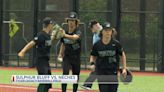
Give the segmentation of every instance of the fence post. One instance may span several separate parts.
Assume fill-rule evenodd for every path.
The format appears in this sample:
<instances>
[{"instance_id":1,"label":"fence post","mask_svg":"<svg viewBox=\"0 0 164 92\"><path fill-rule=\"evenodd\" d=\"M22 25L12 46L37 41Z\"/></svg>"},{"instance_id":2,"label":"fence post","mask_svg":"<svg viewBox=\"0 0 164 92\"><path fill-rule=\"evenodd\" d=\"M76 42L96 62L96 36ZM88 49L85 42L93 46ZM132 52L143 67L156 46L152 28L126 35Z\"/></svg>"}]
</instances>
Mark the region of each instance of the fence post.
<instances>
[{"instance_id":1,"label":"fence post","mask_svg":"<svg viewBox=\"0 0 164 92\"><path fill-rule=\"evenodd\" d=\"M159 18L160 22L160 26L159 26L162 33L162 52L161 53L162 57L161 66L160 65L161 69L160 72L164 72L164 1L163 0L159 0L161 1L160 4L160 20Z\"/></svg>"},{"instance_id":2,"label":"fence post","mask_svg":"<svg viewBox=\"0 0 164 92\"><path fill-rule=\"evenodd\" d=\"M2 39L3 49L3 53L4 65L6 66L10 65L9 64L10 50L9 52L10 48L10 43L9 30L9 26L7 25L3 25L3 28L5 29L2 29L6 31L3 31L2 36L3 34L3 38L1 38L6 40L4 42ZM6 3L2 3L4 4L4 8L3 6L4 10L10 10L11 8L10 9L11 5L10 7L11 3L10 0L6 0L2 1ZM12 13L6 13L4 18L3 16L3 20L9 20L11 18L10 14Z\"/></svg>"},{"instance_id":3,"label":"fence post","mask_svg":"<svg viewBox=\"0 0 164 92\"><path fill-rule=\"evenodd\" d=\"M112 20L111 18L112 22L112 27L113 25L116 29L117 33L117 38L116 36L117 40L120 40L120 30L121 16L121 0L113 0L112 6L113 4L112 9Z\"/></svg>"},{"instance_id":4,"label":"fence post","mask_svg":"<svg viewBox=\"0 0 164 92\"><path fill-rule=\"evenodd\" d=\"M145 13L144 13L146 6L146 1L144 0L140 0L140 12L141 10L140 17L140 24L139 22L140 29L140 69L141 71L145 71L145 65L146 59L145 61L146 55L146 44L145 29Z\"/></svg>"},{"instance_id":5,"label":"fence post","mask_svg":"<svg viewBox=\"0 0 164 92\"><path fill-rule=\"evenodd\" d=\"M35 37L37 35L38 31L38 12L39 8L38 10L39 6L39 0L33 0L34 9L33 10L34 18L33 22L34 20L33 25L33 37ZM29 61L29 67L34 67L35 65L34 66L35 62L36 58L35 60L37 53L36 54L36 49L34 46L33 51L32 55L33 53L32 57L32 61Z\"/></svg>"},{"instance_id":6,"label":"fence post","mask_svg":"<svg viewBox=\"0 0 164 92\"><path fill-rule=\"evenodd\" d=\"M71 5L73 7L69 8L71 9L71 11L77 12L75 13L79 14L79 0L72 0Z\"/></svg>"},{"instance_id":7,"label":"fence post","mask_svg":"<svg viewBox=\"0 0 164 92\"><path fill-rule=\"evenodd\" d=\"M2 66L3 65L2 60L2 34L3 20L3 0L0 0L0 66Z\"/></svg>"},{"instance_id":8,"label":"fence post","mask_svg":"<svg viewBox=\"0 0 164 92\"><path fill-rule=\"evenodd\" d=\"M108 12L106 14L106 19L108 22L112 22L112 15L111 17L112 13L112 7L113 3L112 5L112 0L107 0L107 10Z\"/></svg>"}]
</instances>

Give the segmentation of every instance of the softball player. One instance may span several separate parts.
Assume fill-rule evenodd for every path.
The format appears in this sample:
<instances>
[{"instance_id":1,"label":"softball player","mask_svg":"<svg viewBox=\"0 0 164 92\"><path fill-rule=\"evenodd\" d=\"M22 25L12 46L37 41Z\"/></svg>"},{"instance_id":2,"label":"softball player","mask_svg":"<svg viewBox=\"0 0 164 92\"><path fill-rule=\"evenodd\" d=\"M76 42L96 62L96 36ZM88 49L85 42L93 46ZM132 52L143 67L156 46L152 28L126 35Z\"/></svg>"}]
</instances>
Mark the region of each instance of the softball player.
<instances>
[{"instance_id":1,"label":"softball player","mask_svg":"<svg viewBox=\"0 0 164 92\"><path fill-rule=\"evenodd\" d=\"M79 20L76 13L74 12L72 12L70 13L68 18L66 18L66 22L68 23L68 28L65 33L66 33L64 37L64 38L61 39L61 43L62 43L60 48L59 55L58 57L62 57L63 59L62 65L63 69L63 75L67 75L69 74L69 70L72 69L73 76L74 75L78 75L79 78L80 70L80 62L81 64L80 60L81 46L81 40L80 38L81 32L78 28ZM62 92L66 92L67 84L62 84ZM73 92L77 92L78 84L73 84Z\"/></svg>"},{"instance_id":2,"label":"softball player","mask_svg":"<svg viewBox=\"0 0 164 92\"><path fill-rule=\"evenodd\" d=\"M103 29L100 33L101 40L100 40L94 44L93 48L92 48L90 60L91 65L91 69L95 70L97 76L99 87L100 92L117 92L118 84L117 74L119 67L119 56L121 56L121 58L123 65L123 70L122 72L125 78L127 73L126 68L126 59L125 52L124 52L122 47L118 41L112 38L113 30L111 29L113 29L110 25L110 23L106 22L103 25Z\"/></svg>"},{"instance_id":3,"label":"softball player","mask_svg":"<svg viewBox=\"0 0 164 92\"><path fill-rule=\"evenodd\" d=\"M102 27L96 20L92 20L89 24L89 26L93 34L93 45L98 41L100 40L99 34L102 29ZM91 89L92 85L92 83L96 80L96 76L95 71L92 71L89 76L81 87L84 89L89 90Z\"/></svg>"},{"instance_id":4,"label":"softball player","mask_svg":"<svg viewBox=\"0 0 164 92\"><path fill-rule=\"evenodd\" d=\"M49 19L48 17L44 19L43 22L43 27L42 31L39 32L36 37L25 46L18 54L18 56L22 58L26 52L27 51L34 46L35 46L37 52L36 63L36 68L39 75L51 75L51 71L49 63L50 55L50 51L51 43L50 34L49 34L50 32L53 28L54 21L50 18ZM37 92L48 92L48 89L52 87L52 85L50 84L39 84L38 89L37 87Z\"/></svg>"}]
</instances>

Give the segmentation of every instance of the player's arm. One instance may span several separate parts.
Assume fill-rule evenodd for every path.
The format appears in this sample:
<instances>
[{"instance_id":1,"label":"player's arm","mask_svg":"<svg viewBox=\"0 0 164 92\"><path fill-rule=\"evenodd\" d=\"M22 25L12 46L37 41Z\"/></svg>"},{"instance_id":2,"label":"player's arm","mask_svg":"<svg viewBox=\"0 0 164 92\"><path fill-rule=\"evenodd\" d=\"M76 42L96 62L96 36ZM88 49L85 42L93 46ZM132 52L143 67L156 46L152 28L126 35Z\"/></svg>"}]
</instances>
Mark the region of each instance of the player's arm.
<instances>
[{"instance_id":1,"label":"player's arm","mask_svg":"<svg viewBox=\"0 0 164 92\"><path fill-rule=\"evenodd\" d=\"M75 34L71 35L67 34L64 35L64 37L70 39L71 40L75 40L79 39L81 35L81 31L79 29Z\"/></svg>"},{"instance_id":2,"label":"player's arm","mask_svg":"<svg viewBox=\"0 0 164 92\"><path fill-rule=\"evenodd\" d=\"M95 63L97 57L92 55L90 57L90 63Z\"/></svg>"},{"instance_id":3,"label":"player's arm","mask_svg":"<svg viewBox=\"0 0 164 92\"><path fill-rule=\"evenodd\" d=\"M124 77L125 79L127 74L126 59L126 56L124 50L122 53L121 59L123 68L122 73Z\"/></svg>"},{"instance_id":4,"label":"player's arm","mask_svg":"<svg viewBox=\"0 0 164 92\"><path fill-rule=\"evenodd\" d=\"M18 54L19 57L23 58L26 52L30 49L35 45L35 42L33 40L29 42Z\"/></svg>"},{"instance_id":5,"label":"player's arm","mask_svg":"<svg viewBox=\"0 0 164 92\"><path fill-rule=\"evenodd\" d=\"M91 67L90 65L91 70L93 70L94 72L95 68L95 64L98 54L97 47L98 46L94 45L93 46L90 57L90 63Z\"/></svg>"},{"instance_id":6,"label":"player's arm","mask_svg":"<svg viewBox=\"0 0 164 92\"><path fill-rule=\"evenodd\" d=\"M68 35L70 34L65 34L64 37L72 40L76 40L80 38L80 34Z\"/></svg>"},{"instance_id":7,"label":"player's arm","mask_svg":"<svg viewBox=\"0 0 164 92\"><path fill-rule=\"evenodd\" d=\"M97 58L96 56L91 55L90 58L90 66L91 70L93 70L94 72L95 68L95 62Z\"/></svg>"},{"instance_id":8,"label":"player's arm","mask_svg":"<svg viewBox=\"0 0 164 92\"><path fill-rule=\"evenodd\" d=\"M58 56L59 58L63 58L64 54L64 51L65 47L63 42L60 47L59 55Z\"/></svg>"},{"instance_id":9,"label":"player's arm","mask_svg":"<svg viewBox=\"0 0 164 92\"><path fill-rule=\"evenodd\" d=\"M126 56L124 50L122 53L121 59L123 67L123 69L127 70L125 69L127 69L126 66Z\"/></svg>"},{"instance_id":10,"label":"player's arm","mask_svg":"<svg viewBox=\"0 0 164 92\"><path fill-rule=\"evenodd\" d=\"M117 44L117 49L118 53L121 57L121 60L123 68L122 73L125 78L127 74L126 60L126 57L125 52L120 43Z\"/></svg>"}]
</instances>

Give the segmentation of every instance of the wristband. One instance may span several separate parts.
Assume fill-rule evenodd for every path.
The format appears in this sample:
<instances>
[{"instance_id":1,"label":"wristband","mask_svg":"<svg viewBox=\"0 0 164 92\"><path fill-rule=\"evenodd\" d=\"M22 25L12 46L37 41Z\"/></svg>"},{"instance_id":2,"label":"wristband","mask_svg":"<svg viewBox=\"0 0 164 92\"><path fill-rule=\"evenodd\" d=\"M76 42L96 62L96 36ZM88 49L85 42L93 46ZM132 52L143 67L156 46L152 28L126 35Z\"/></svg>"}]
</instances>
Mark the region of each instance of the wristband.
<instances>
[{"instance_id":1,"label":"wristband","mask_svg":"<svg viewBox=\"0 0 164 92\"><path fill-rule=\"evenodd\" d=\"M90 62L90 65L95 65L95 62Z\"/></svg>"}]
</instances>

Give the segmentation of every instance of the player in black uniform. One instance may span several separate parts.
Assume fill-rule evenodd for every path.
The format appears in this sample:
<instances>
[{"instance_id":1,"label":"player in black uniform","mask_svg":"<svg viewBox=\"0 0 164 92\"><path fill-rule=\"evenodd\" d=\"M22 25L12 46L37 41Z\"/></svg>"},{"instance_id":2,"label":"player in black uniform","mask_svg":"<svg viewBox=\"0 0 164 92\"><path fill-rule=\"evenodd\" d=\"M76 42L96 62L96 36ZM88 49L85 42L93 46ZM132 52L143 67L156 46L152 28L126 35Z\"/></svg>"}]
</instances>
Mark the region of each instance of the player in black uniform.
<instances>
[{"instance_id":1,"label":"player in black uniform","mask_svg":"<svg viewBox=\"0 0 164 92\"><path fill-rule=\"evenodd\" d=\"M102 27L99 22L95 21L97 20L92 20L89 24L89 26L93 34L93 40L92 38L93 42L92 40L93 45L98 41L100 40L99 34L102 29ZM85 81L83 85L80 87L87 90L90 90L94 81L96 80L96 75L95 77L96 74L93 70L89 75L89 76Z\"/></svg>"},{"instance_id":2,"label":"player in black uniform","mask_svg":"<svg viewBox=\"0 0 164 92\"><path fill-rule=\"evenodd\" d=\"M124 52L122 47L118 41L112 38L113 31L112 30L113 28L111 27L109 22L105 22L103 25L103 29L100 33L101 40L100 40L96 43L94 45L91 52L90 62L91 64L91 69L95 70L96 72L99 85L99 88L100 92L117 92L118 84L117 74L119 67L119 56L121 56L121 58L123 66L123 74L125 78L127 73L126 70L126 59L125 52Z\"/></svg>"},{"instance_id":3,"label":"player in black uniform","mask_svg":"<svg viewBox=\"0 0 164 92\"><path fill-rule=\"evenodd\" d=\"M46 17L43 21L43 27L42 31L39 32L36 37L25 46L18 54L18 56L22 58L22 56L23 58L26 51L27 51L34 46L35 46L37 52L37 56L33 58L36 58L36 65L37 71L39 75L51 75L51 71L49 63L50 56L50 52L51 42L50 33L53 28L54 21L50 18L47 17L47 19ZM38 92L48 92L49 88L53 87L52 86L51 84L39 84L37 91Z\"/></svg>"},{"instance_id":4,"label":"player in black uniform","mask_svg":"<svg viewBox=\"0 0 164 92\"><path fill-rule=\"evenodd\" d=\"M62 57L63 59L62 65L63 69L63 75L67 75L69 74L69 70L72 69L73 76L74 75L78 75L79 78L80 70L80 62L81 64L80 60L81 46L81 37L80 39L81 32L78 28L79 20L76 13L74 12L72 12L70 13L68 18L66 18L66 20L68 24L68 29L66 29L65 33L64 38L61 39L61 43L62 43L60 48L59 55L58 57ZM62 92L66 92L67 84L62 84ZM73 92L77 92L78 84L73 84Z\"/></svg>"}]
</instances>

